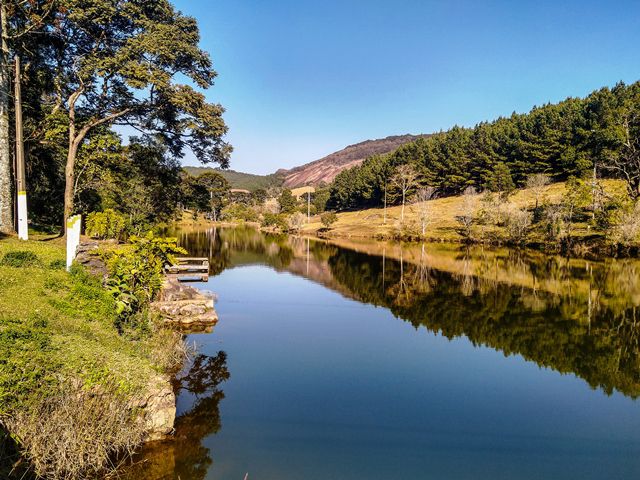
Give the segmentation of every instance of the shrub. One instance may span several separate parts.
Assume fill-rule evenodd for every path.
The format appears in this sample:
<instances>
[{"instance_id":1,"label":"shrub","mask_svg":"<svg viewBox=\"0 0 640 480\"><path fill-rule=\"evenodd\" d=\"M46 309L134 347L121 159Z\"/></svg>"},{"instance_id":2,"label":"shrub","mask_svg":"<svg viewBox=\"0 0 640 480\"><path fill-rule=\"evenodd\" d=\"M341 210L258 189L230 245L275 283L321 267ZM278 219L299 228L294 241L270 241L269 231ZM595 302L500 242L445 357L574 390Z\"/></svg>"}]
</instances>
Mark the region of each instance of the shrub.
<instances>
[{"instance_id":1,"label":"shrub","mask_svg":"<svg viewBox=\"0 0 640 480\"><path fill-rule=\"evenodd\" d=\"M27 267L38 267L43 265L39 258L36 254L30 251L12 251L7 253L6 253L0 262L0 266L5 266L18 268Z\"/></svg>"},{"instance_id":2,"label":"shrub","mask_svg":"<svg viewBox=\"0 0 640 480\"><path fill-rule=\"evenodd\" d=\"M287 230L289 226L286 215L281 214L264 213L261 226L266 227L273 227L282 231Z\"/></svg>"},{"instance_id":3,"label":"shrub","mask_svg":"<svg viewBox=\"0 0 640 480\"><path fill-rule=\"evenodd\" d=\"M107 209L102 212L93 212L87 215L85 233L92 238L103 239L122 239L127 228L128 222L125 216L112 209Z\"/></svg>"},{"instance_id":4,"label":"shrub","mask_svg":"<svg viewBox=\"0 0 640 480\"><path fill-rule=\"evenodd\" d=\"M301 229L305 222L306 216L299 212L295 212L289 217L288 222L289 230L294 231L292 232L297 232Z\"/></svg>"},{"instance_id":5,"label":"shrub","mask_svg":"<svg viewBox=\"0 0 640 480\"><path fill-rule=\"evenodd\" d=\"M514 243L519 244L523 243L526 239L528 231L533 219L533 215L529 212L523 209L520 209L514 206L502 210L505 217L505 224L509 240Z\"/></svg>"},{"instance_id":6,"label":"shrub","mask_svg":"<svg viewBox=\"0 0 640 480\"><path fill-rule=\"evenodd\" d=\"M66 261L62 259L57 259L50 262L48 267L52 270L62 270L66 268Z\"/></svg>"},{"instance_id":7,"label":"shrub","mask_svg":"<svg viewBox=\"0 0 640 480\"><path fill-rule=\"evenodd\" d=\"M458 225L458 233L462 236L465 241L471 241L473 237L473 227L477 220L476 207L476 199L477 195L475 191L472 187L468 187L464 192L463 197L463 201L459 213L455 218Z\"/></svg>"},{"instance_id":8,"label":"shrub","mask_svg":"<svg viewBox=\"0 0 640 480\"><path fill-rule=\"evenodd\" d=\"M175 254L186 254L185 250L177 246L176 238L169 238L155 237L151 232L144 237L130 237L130 245L108 253L107 263L108 275L107 283L109 290L116 300L116 311L121 323L136 319L133 316L148 305L160 289L163 281L163 273L165 266L175 264Z\"/></svg>"},{"instance_id":9,"label":"shrub","mask_svg":"<svg viewBox=\"0 0 640 480\"><path fill-rule=\"evenodd\" d=\"M324 212L321 216L321 222L323 226L327 229L338 220L337 214L335 212L331 211L326 211L328 212Z\"/></svg>"},{"instance_id":10,"label":"shrub","mask_svg":"<svg viewBox=\"0 0 640 480\"><path fill-rule=\"evenodd\" d=\"M32 465L36 475L40 478L56 479L67 478L95 478L104 473L104 468L115 454L132 454L135 447L143 440L145 425L141 417L132 414L131 406L126 397L118 394L116 387L106 387L102 385L100 391L89 391L73 384L63 387L61 384L59 391L41 399L32 411L18 413L13 421L9 422L12 429L21 439L21 447Z\"/></svg>"},{"instance_id":11,"label":"shrub","mask_svg":"<svg viewBox=\"0 0 640 480\"><path fill-rule=\"evenodd\" d=\"M239 203L235 203L229 205L222 210L220 216L221 219L226 221L237 220L243 221L254 222L258 220L258 215L256 211L252 208L246 205Z\"/></svg>"},{"instance_id":12,"label":"shrub","mask_svg":"<svg viewBox=\"0 0 640 480\"><path fill-rule=\"evenodd\" d=\"M311 215L315 215L317 214L317 210L316 206L312 203L308 205L306 203L304 204L299 206L298 209L299 212L306 216L308 212Z\"/></svg>"},{"instance_id":13,"label":"shrub","mask_svg":"<svg viewBox=\"0 0 640 480\"><path fill-rule=\"evenodd\" d=\"M619 215L615 226L613 230L612 239L616 242L624 246L629 246L637 242L640 238L640 201L632 207L626 209Z\"/></svg>"}]
</instances>

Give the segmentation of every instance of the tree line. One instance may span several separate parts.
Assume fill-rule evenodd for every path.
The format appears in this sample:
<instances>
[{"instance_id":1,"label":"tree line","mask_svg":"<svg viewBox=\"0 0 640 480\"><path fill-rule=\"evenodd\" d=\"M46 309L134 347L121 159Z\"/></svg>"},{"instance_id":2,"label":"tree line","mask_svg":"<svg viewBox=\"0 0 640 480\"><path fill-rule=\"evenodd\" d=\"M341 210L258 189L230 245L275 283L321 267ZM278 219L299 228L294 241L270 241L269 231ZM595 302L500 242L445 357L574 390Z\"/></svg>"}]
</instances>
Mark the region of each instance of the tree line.
<instances>
[{"instance_id":1,"label":"tree line","mask_svg":"<svg viewBox=\"0 0 640 480\"><path fill-rule=\"evenodd\" d=\"M394 204L400 203L408 191L402 181L398 182L398 168L404 165L410 166L415 173L412 191L424 186L431 187L438 196L459 195L471 186L477 191L490 190L499 191L505 188L525 186L528 178L536 174L544 174L556 181L593 174L594 168L599 176L623 179L626 183L629 195L634 201L640 197L640 81L629 85L621 83L612 88L602 88L583 98L569 98L561 102L533 108L530 112L481 123L472 128L455 127L405 145L388 155L370 157L359 166L341 172L335 179L330 189L329 208L344 210L382 206L387 201Z\"/></svg>"}]
</instances>

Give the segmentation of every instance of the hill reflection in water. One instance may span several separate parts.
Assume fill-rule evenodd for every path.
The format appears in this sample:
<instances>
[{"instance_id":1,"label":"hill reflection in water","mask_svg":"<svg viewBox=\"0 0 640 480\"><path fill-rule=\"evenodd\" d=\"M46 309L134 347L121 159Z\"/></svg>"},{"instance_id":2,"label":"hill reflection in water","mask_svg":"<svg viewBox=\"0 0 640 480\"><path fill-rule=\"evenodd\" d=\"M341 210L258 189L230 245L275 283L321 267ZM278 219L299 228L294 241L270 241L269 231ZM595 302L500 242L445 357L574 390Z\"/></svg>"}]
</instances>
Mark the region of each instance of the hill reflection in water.
<instances>
[{"instance_id":1,"label":"hill reflection in water","mask_svg":"<svg viewBox=\"0 0 640 480\"><path fill-rule=\"evenodd\" d=\"M490 347L510 355L515 354L563 373L572 373L608 393L615 390L634 398L640 395L640 325L637 311L640 304L640 262L634 259L593 261L545 255L533 252L442 244L406 244L382 242L341 240L333 242L279 235L267 235L250 228L214 229L176 232L180 242L192 255L209 256L212 276L233 267L259 264L305 277L352 299L387 308L398 318L450 338L465 336L475 344Z\"/></svg>"}]
</instances>

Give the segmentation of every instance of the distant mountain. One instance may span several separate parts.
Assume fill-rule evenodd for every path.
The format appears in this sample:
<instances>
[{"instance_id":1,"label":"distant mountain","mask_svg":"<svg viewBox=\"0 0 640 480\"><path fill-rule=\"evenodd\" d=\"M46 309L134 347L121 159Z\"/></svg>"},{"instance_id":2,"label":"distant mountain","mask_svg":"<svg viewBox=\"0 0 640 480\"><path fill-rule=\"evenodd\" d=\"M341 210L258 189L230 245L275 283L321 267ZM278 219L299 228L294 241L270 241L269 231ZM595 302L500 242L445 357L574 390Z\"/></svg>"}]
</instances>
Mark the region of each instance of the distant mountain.
<instances>
[{"instance_id":1,"label":"distant mountain","mask_svg":"<svg viewBox=\"0 0 640 480\"><path fill-rule=\"evenodd\" d=\"M305 185L311 185L316 186L322 182L329 183L334 179L337 174L344 170L360 164L367 158L373 155L390 153L402 145L412 142L421 137L428 137L429 134L412 135L408 134L387 137L382 139L364 141L347 147L341 150L309 163L290 169L281 169L271 175L257 175L228 170L213 169L209 167L184 167L190 174L196 176L208 171L215 171L223 175L229 182L232 188L245 189L253 191L257 189L283 185L289 188L293 188Z\"/></svg>"},{"instance_id":2,"label":"distant mountain","mask_svg":"<svg viewBox=\"0 0 640 480\"><path fill-rule=\"evenodd\" d=\"M193 176L197 176L208 171L214 171L220 174L227 179L232 188L254 191L258 189L265 189L276 186L281 186L284 180L283 176L276 173L268 175L259 175L240 172L229 170L214 169L210 167L183 167L187 172Z\"/></svg>"},{"instance_id":3,"label":"distant mountain","mask_svg":"<svg viewBox=\"0 0 640 480\"><path fill-rule=\"evenodd\" d=\"M421 137L427 137L429 134L413 135L406 135L391 136L381 139L364 141L350 146L322 158L298 167L288 170L281 169L275 173L284 176L284 186L291 188L304 185L317 185L321 182L330 183L339 172L360 164L367 158L373 155L390 153L402 145L412 142Z\"/></svg>"}]
</instances>

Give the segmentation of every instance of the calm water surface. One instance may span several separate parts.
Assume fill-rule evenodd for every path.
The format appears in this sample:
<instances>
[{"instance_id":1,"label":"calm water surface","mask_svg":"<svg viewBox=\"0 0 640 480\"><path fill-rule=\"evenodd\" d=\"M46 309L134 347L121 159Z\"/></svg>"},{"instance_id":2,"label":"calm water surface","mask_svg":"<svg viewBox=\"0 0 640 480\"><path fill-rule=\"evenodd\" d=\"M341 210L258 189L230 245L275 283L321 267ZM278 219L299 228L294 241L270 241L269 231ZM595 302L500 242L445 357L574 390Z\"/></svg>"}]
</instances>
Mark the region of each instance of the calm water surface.
<instances>
[{"instance_id":1,"label":"calm water surface","mask_svg":"<svg viewBox=\"0 0 640 480\"><path fill-rule=\"evenodd\" d=\"M449 245L405 245L371 242L330 244L313 240L268 236L244 228L179 233L180 242L194 255L209 255L212 265L210 281L196 286L217 293L220 321L212 333L190 334L204 355L182 380L175 440L144 450L130 478L155 479L268 479L634 479L640 476L640 363L639 346L640 264L636 261L585 261L500 250L466 249Z\"/></svg>"}]
</instances>

